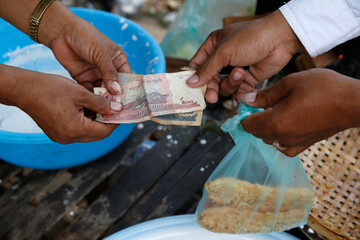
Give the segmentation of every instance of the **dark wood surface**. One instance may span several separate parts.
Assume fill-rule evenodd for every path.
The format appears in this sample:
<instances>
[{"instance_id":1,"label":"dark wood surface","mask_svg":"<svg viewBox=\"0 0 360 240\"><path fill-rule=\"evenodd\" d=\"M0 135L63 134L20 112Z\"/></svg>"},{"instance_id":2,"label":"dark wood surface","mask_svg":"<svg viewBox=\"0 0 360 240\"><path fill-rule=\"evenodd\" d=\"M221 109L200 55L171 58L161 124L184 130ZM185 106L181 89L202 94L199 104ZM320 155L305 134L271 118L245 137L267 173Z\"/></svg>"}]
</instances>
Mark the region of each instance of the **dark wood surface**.
<instances>
[{"instance_id":1,"label":"dark wood surface","mask_svg":"<svg viewBox=\"0 0 360 240\"><path fill-rule=\"evenodd\" d=\"M86 165L72 169L68 169L53 171L44 171L32 170L26 175L18 177L15 188L8 184L8 188L2 188L3 192L0 198L0 239L100 239L127 227L150 219L179 214L186 214L190 209L195 210L194 206L200 198L200 194L204 183L216 166L231 148L232 142L226 137L210 131L202 132L200 128L179 126L163 127L147 121L142 127L137 127L127 139L115 150L98 160ZM149 138L157 140L156 145L137 162L131 166L124 164L125 160L133 156L137 146L144 140ZM46 186L55 180L63 175L67 176L65 182L51 192L46 190ZM1 168L13 168L5 162L1 162ZM17 167L17 173L25 170Z\"/></svg>"}]
</instances>

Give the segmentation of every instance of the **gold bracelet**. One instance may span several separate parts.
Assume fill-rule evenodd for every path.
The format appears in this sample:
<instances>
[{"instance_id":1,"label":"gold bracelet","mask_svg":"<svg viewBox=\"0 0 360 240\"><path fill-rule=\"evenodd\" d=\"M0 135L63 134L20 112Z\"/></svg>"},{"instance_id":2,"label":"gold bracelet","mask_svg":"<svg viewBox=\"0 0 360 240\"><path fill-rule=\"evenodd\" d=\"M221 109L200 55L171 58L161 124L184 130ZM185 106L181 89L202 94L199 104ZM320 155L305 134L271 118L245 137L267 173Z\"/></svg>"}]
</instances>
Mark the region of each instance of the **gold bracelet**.
<instances>
[{"instance_id":1,"label":"gold bracelet","mask_svg":"<svg viewBox=\"0 0 360 240\"><path fill-rule=\"evenodd\" d=\"M40 2L35 9L30 18L29 27L29 37L33 40L37 42L38 42L38 30L40 21L43 15L47 9L54 0L41 0Z\"/></svg>"}]
</instances>

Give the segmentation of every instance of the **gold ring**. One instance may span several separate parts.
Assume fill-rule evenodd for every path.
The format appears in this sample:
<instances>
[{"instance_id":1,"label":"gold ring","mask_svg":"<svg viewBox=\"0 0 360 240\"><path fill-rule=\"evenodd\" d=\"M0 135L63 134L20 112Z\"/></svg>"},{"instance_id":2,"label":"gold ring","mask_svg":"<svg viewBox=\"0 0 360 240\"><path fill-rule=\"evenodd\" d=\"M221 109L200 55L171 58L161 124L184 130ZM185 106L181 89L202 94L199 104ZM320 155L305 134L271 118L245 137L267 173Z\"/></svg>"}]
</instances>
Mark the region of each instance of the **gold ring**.
<instances>
[{"instance_id":1,"label":"gold ring","mask_svg":"<svg viewBox=\"0 0 360 240\"><path fill-rule=\"evenodd\" d=\"M273 147L274 147L278 150L282 151L286 150L287 147L280 144L279 141L274 141L273 143Z\"/></svg>"}]
</instances>

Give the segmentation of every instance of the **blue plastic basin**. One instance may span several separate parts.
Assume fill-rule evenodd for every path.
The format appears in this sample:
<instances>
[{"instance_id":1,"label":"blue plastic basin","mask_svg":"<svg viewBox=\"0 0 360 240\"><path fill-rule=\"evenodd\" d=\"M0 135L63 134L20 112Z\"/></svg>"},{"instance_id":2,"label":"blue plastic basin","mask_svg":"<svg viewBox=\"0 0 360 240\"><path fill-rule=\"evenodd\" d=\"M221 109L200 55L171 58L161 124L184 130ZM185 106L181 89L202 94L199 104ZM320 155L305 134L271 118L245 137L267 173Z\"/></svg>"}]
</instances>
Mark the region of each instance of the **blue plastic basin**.
<instances>
[{"instance_id":1,"label":"blue plastic basin","mask_svg":"<svg viewBox=\"0 0 360 240\"><path fill-rule=\"evenodd\" d=\"M101 141L89 143L78 143L66 145L59 144L52 141L43 133L36 134L18 133L4 131L0 131L0 159L19 166L40 169L57 169L77 166L95 160L116 148L120 143L124 141L134 128L135 124L122 124L115 130L111 136ZM72 11L79 16L90 22L102 32L123 48L127 55L131 66L135 73L142 74L160 73L165 71L165 59L162 51L155 39L145 30L135 23L123 17L97 10L84 9L80 8L72 8ZM46 47L37 45L24 34L0 18L0 63L8 64L32 70L46 72L61 72L63 68L50 53ZM28 51L30 58L26 59L17 58L19 53Z\"/></svg>"}]
</instances>

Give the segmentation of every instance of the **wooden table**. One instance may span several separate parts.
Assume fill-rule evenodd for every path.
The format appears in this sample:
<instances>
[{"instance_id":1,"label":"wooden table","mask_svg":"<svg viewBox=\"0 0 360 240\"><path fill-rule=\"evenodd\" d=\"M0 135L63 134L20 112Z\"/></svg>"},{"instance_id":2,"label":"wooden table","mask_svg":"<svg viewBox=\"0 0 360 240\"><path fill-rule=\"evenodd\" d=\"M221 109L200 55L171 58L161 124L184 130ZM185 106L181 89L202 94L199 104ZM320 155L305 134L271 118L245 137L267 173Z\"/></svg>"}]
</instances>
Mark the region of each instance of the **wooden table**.
<instances>
[{"instance_id":1,"label":"wooden table","mask_svg":"<svg viewBox=\"0 0 360 240\"><path fill-rule=\"evenodd\" d=\"M202 194L203 185L217 165L233 146L232 140L228 137L215 131L208 131L195 127L170 126L166 127L150 122L146 122L137 125L129 137L111 153L91 163L75 168L52 171L42 171L22 168L0 161L0 239L100 239L125 228L144 221L161 217L181 214L194 213ZM156 140L156 145L135 163L134 155L137 148L146 139ZM186 65L187 61L168 59L168 71L175 71L179 66Z\"/></svg>"}]
</instances>

